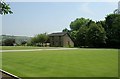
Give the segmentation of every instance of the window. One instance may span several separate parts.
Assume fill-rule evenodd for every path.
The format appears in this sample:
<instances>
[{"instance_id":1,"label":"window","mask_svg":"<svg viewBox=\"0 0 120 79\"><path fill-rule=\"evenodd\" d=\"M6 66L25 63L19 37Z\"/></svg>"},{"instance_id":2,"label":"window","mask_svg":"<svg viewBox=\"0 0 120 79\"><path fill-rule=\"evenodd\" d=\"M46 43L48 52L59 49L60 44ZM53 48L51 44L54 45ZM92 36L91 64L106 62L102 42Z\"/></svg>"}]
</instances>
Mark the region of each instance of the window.
<instances>
[{"instance_id":1,"label":"window","mask_svg":"<svg viewBox=\"0 0 120 79\"><path fill-rule=\"evenodd\" d=\"M52 36L52 41L54 41L54 36Z\"/></svg>"},{"instance_id":2,"label":"window","mask_svg":"<svg viewBox=\"0 0 120 79\"><path fill-rule=\"evenodd\" d=\"M68 41L68 45L70 45L70 41Z\"/></svg>"},{"instance_id":3,"label":"window","mask_svg":"<svg viewBox=\"0 0 120 79\"><path fill-rule=\"evenodd\" d=\"M59 46L61 46L61 41L59 41Z\"/></svg>"},{"instance_id":4,"label":"window","mask_svg":"<svg viewBox=\"0 0 120 79\"><path fill-rule=\"evenodd\" d=\"M52 43L54 46L54 41Z\"/></svg>"},{"instance_id":5,"label":"window","mask_svg":"<svg viewBox=\"0 0 120 79\"><path fill-rule=\"evenodd\" d=\"M61 36L59 36L59 41L61 41Z\"/></svg>"}]
</instances>

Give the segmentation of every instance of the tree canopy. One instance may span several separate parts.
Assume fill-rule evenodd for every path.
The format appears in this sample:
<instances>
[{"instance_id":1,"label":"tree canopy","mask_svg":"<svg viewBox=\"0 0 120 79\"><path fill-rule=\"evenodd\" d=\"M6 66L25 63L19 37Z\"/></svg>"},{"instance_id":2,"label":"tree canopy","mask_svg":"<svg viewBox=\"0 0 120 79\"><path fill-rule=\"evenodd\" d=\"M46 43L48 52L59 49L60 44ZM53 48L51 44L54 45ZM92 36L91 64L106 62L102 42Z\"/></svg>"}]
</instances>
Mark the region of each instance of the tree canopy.
<instances>
[{"instance_id":1,"label":"tree canopy","mask_svg":"<svg viewBox=\"0 0 120 79\"><path fill-rule=\"evenodd\" d=\"M107 16L106 19L105 24L106 22L107 31L106 29L108 39L107 40L108 46L113 47L120 47L120 14L111 14Z\"/></svg>"},{"instance_id":2,"label":"tree canopy","mask_svg":"<svg viewBox=\"0 0 120 79\"><path fill-rule=\"evenodd\" d=\"M120 14L109 14L109 16L108 14L106 18L105 16L105 20L101 21L99 21L95 22L95 21L84 18L78 18L70 23L70 30L65 29L62 31L67 31L70 35L73 40L74 40L75 46L79 47L83 46L81 47L105 47L120 48L119 44L120 46Z\"/></svg>"},{"instance_id":3,"label":"tree canopy","mask_svg":"<svg viewBox=\"0 0 120 79\"><path fill-rule=\"evenodd\" d=\"M15 39L11 38L9 38L2 41L2 46L13 46L15 43Z\"/></svg>"},{"instance_id":4,"label":"tree canopy","mask_svg":"<svg viewBox=\"0 0 120 79\"><path fill-rule=\"evenodd\" d=\"M81 18L77 18L76 20L71 22L70 26L71 30L77 30L88 22L89 22L89 19Z\"/></svg>"},{"instance_id":5,"label":"tree canopy","mask_svg":"<svg viewBox=\"0 0 120 79\"><path fill-rule=\"evenodd\" d=\"M0 1L0 13L1 15L5 14L3 15L8 14L12 14L13 12L11 10L10 5L2 1Z\"/></svg>"},{"instance_id":6,"label":"tree canopy","mask_svg":"<svg viewBox=\"0 0 120 79\"><path fill-rule=\"evenodd\" d=\"M33 37L31 41L32 45L39 46L43 46L43 43L46 43L48 39L48 35L45 33L41 34L38 34Z\"/></svg>"}]
</instances>

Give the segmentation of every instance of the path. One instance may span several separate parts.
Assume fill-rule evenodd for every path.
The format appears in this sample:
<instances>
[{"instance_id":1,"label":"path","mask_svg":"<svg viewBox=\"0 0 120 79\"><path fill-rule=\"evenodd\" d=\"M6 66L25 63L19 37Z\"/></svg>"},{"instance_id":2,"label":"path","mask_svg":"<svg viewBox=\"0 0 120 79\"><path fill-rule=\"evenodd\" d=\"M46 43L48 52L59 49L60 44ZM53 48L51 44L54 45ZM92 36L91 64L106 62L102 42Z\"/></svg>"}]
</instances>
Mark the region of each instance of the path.
<instances>
[{"instance_id":1,"label":"path","mask_svg":"<svg viewBox=\"0 0 120 79\"><path fill-rule=\"evenodd\" d=\"M17 52L30 51L36 51L49 50L74 50L79 48L54 48L52 49L32 49L20 50L0 50L0 52Z\"/></svg>"}]
</instances>

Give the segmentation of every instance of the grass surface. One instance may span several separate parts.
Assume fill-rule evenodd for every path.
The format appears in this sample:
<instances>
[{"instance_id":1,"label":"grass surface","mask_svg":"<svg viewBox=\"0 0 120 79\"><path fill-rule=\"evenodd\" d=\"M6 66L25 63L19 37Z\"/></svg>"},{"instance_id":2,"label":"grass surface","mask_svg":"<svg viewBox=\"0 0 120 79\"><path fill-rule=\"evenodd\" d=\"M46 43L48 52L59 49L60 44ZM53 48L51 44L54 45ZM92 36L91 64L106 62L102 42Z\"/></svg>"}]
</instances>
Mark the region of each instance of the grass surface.
<instances>
[{"instance_id":1,"label":"grass surface","mask_svg":"<svg viewBox=\"0 0 120 79\"><path fill-rule=\"evenodd\" d=\"M102 49L100 50L92 50L88 49L84 50L78 49L76 50L49 50L26 52L4 52L2 58L3 56L3 66L2 64L3 69L7 71L20 77L117 77L118 75L118 50L113 49L109 50Z\"/></svg>"},{"instance_id":2,"label":"grass surface","mask_svg":"<svg viewBox=\"0 0 120 79\"><path fill-rule=\"evenodd\" d=\"M0 51L0 69L2 69L2 53ZM1 76L1 72L0 74Z\"/></svg>"},{"instance_id":3,"label":"grass surface","mask_svg":"<svg viewBox=\"0 0 120 79\"><path fill-rule=\"evenodd\" d=\"M55 48L53 47L39 47L27 46L0 46L0 49L3 50L19 50L32 49L46 49Z\"/></svg>"}]
</instances>

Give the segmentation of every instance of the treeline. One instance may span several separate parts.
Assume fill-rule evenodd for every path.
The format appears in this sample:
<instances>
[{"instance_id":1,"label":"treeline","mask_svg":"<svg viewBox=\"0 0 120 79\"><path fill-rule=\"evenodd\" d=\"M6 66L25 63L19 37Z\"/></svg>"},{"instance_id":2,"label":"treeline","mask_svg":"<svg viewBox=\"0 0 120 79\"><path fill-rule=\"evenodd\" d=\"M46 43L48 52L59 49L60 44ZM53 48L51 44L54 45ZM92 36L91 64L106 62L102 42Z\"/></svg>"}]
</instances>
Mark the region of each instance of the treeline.
<instances>
[{"instance_id":1,"label":"treeline","mask_svg":"<svg viewBox=\"0 0 120 79\"><path fill-rule=\"evenodd\" d=\"M45 46L49 46L49 38L47 33L42 33L44 34L38 34L33 37L28 37L20 36L14 37L16 36L8 36L4 35L3 37L3 34L1 39L3 40L0 40L0 45L3 46L41 46L41 47Z\"/></svg>"},{"instance_id":2,"label":"treeline","mask_svg":"<svg viewBox=\"0 0 120 79\"><path fill-rule=\"evenodd\" d=\"M31 39L31 37L24 36L20 36L6 35L0 35L0 46L11 46L18 45L16 46L27 45L25 44L30 43Z\"/></svg>"},{"instance_id":3,"label":"treeline","mask_svg":"<svg viewBox=\"0 0 120 79\"><path fill-rule=\"evenodd\" d=\"M98 21L96 22L92 20L83 18L77 18L74 22L73 20L70 24L70 29L69 31L66 27L63 31L64 32L68 32L71 37L72 38L74 42L76 47L87 47L102 48L120 48L120 14L109 14L111 15L107 15L107 18L106 16L104 21Z\"/></svg>"},{"instance_id":4,"label":"treeline","mask_svg":"<svg viewBox=\"0 0 120 79\"><path fill-rule=\"evenodd\" d=\"M92 20L83 18L78 18L70 23L70 30L66 29L68 28L63 29L63 32L68 32L68 33L71 37L74 42L75 46L76 47L80 47L97 48L120 48L120 14L111 14L106 16L104 21L98 21L96 22ZM38 34L31 38L30 39L29 41L25 41L25 40L22 41L18 44L16 44L15 40L13 39L8 39L2 40L2 45L8 45L12 46L10 45L19 45L36 46L46 46L50 44L49 37L47 33L42 33L44 34Z\"/></svg>"},{"instance_id":5,"label":"treeline","mask_svg":"<svg viewBox=\"0 0 120 79\"><path fill-rule=\"evenodd\" d=\"M38 46L42 47L49 46L49 37L47 33L42 33L44 34L38 34L34 36L31 40L30 45L34 46Z\"/></svg>"}]
</instances>

